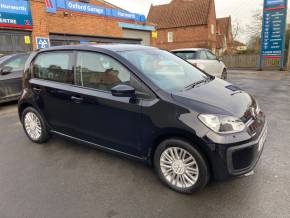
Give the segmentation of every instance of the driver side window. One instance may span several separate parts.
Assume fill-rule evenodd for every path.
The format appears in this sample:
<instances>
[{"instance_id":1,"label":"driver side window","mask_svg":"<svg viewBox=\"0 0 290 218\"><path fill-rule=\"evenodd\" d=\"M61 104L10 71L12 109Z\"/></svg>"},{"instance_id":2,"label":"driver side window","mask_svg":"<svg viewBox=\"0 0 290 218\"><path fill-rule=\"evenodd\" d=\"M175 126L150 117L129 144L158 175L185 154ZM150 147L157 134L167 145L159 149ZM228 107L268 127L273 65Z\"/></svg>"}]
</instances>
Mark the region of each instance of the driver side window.
<instances>
[{"instance_id":1,"label":"driver side window","mask_svg":"<svg viewBox=\"0 0 290 218\"><path fill-rule=\"evenodd\" d=\"M130 85L130 72L124 67L115 60L108 56L102 54L90 52L78 52L77 56L76 75L77 80L77 84L83 87L92 88L105 91L110 91L113 87L117 85L122 84Z\"/></svg>"},{"instance_id":2,"label":"driver side window","mask_svg":"<svg viewBox=\"0 0 290 218\"><path fill-rule=\"evenodd\" d=\"M94 52L77 52L76 77L76 82L78 86L89 88L110 92L113 87L121 84L128 85L136 89L136 94L141 98L145 99L149 98L153 95L149 89L144 85L126 68L116 60L106 55Z\"/></svg>"}]
</instances>

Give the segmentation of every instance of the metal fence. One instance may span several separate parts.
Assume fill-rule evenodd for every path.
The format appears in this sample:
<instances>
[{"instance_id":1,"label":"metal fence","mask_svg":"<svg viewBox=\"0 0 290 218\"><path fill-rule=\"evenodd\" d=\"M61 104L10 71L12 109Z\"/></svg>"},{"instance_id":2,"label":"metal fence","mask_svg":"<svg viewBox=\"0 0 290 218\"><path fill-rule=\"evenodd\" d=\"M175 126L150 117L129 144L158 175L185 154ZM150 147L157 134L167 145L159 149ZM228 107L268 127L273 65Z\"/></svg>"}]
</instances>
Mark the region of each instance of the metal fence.
<instances>
[{"instance_id":1,"label":"metal fence","mask_svg":"<svg viewBox=\"0 0 290 218\"><path fill-rule=\"evenodd\" d=\"M235 54L233 55L226 55L222 57L223 62L224 62L229 69L258 69L259 65L259 60L260 58L258 54ZM266 59L265 58L263 67L267 69L279 69L279 65L280 63L279 59Z\"/></svg>"}]
</instances>

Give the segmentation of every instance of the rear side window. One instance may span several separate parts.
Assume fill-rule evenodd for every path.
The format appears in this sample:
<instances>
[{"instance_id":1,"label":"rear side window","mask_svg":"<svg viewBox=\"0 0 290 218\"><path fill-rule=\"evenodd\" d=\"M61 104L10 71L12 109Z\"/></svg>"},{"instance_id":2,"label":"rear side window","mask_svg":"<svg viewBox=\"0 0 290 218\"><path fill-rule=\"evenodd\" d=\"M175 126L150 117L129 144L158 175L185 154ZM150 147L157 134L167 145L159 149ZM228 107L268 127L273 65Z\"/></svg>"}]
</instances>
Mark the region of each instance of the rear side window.
<instances>
[{"instance_id":1,"label":"rear side window","mask_svg":"<svg viewBox=\"0 0 290 218\"><path fill-rule=\"evenodd\" d=\"M174 54L181 58L185 60L192 60L196 59L196 53L198 52L194 51L190 51L186 52L174 52Z\"/></svg>"},{"instance_id":2,"label":"rear side window","mask_svg":"<svg viewBox=\"0 0 290 218\"><path fill-rule=\"evenodd\" d=\"M34 62L33 67L33 74L35 78L36 78L64 83L66 83L73 84L74 80L74 75L72 67L72 61L73 53L71 52L50 52L48 53L43 53L39 54Z\"/></svg>"},{"instance_id":3,"label":"rear side window","mask_svg":"<svg viewBox=\"0 0 290 218\"><path fill-rule=\"evenodd\" d=\"M131 73L122 65L111 57L102 54L90 52L78 52L77 57L76 74L77 84L84 87L98 89L98 90L109 91L115 86L121 84L125 84L130 85L131 77Z\"/></svg>"}]
</instances>

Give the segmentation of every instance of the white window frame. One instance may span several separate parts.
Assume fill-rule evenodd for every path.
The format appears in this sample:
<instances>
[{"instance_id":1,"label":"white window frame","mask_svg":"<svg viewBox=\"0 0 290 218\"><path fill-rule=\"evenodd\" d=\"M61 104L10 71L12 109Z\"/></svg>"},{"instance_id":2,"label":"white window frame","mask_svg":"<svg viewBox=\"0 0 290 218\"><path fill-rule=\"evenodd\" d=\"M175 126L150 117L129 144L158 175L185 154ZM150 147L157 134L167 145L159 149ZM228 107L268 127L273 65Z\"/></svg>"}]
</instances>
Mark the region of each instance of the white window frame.
<instances>
[{"instance_id":1,"label":"white window frame","mask_svg":"<svg viewBox=\"0 0 290 218\"><path fill-rule=\"evenodd\" d=\"M215 33L215 28L214 24L211 24L211 34L214 35Z\"/></svg>"},{"instance_id":2,"label":"white window frame","mask_svg":"<svg viewBox=\"0 0 290 218\"><path fill-rule=\"evenodd\" d=\"M167 41L170 43L174 42L173 41L173 32L168 32L167 35Z\"/></svg>"}]
</instances>

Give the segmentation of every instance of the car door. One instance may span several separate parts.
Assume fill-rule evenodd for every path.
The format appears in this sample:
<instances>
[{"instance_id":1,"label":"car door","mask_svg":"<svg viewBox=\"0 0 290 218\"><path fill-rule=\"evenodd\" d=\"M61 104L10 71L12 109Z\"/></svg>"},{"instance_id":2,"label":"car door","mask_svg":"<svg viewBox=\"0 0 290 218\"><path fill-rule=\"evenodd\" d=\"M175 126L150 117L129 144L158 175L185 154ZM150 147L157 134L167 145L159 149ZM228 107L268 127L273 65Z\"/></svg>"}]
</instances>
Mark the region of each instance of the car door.
<instances>
[{"instance_id":1,"label":"car door","mask_svg":"<svg viewBox=\"0 0 290 218\"><path fill-rule=\"evenodd\" d=\"M208 70L210 74L218 77L221 78L221 75L223 71L222 67L223 68L222 64L214 54L210 51L205 51L208 59Z\"/></svg>"},{"instance_id":2,"label":"car door","mask_svg":"<svg viewBox=\"0 0 290 218\"><path fill-rule=\"evenodd\" d=\"M34 61L32 67L33 78L29 82L35 97L35 101L39 109L43 114L48 123L53 130L69 135L73 133L74 129L76 128L73 124L70 111L73 104L71 99L74 80L73 63L73 51L56 51L52 52L44 52L39 54Z\"/></svg>"},{"instance_id":3,"label":"car door","mask_svg":"<svg viewBox=\"0 0 290 218\"><path fill-rule=\"evenodd\" d=\"M11 99L17 99L19 95L20 96L22 89L22 78L25 61L26 61L29 55L27 54L20 54L22 55L11 56L13 57L9 58L3 62L0 66L0 101L6 101Z\"/></svg>"},{"instance_id":4,"label":"car door","mask_svg":"<svg viewBox=\"0 0 290 218\"><path fill-rule=\"evenodd\" d=\"M77 86L73 90L73 97L79 98L79 102L75 102L71 109L74 115L74 123L80 127L76 131L80 133L79 137L87 141L116 150L138 156L141 152L140 139L141 125L142 127L141 116L141 101L133 101L128 97L116 97L111 94L111 88L120 84L124 84L132 86L136 88L136 79L132 73L118 61L107 55L95 52L88 52L78 51L76 57L77 61L76 66L76 82Z\"/></svg>"}]
</instances>

